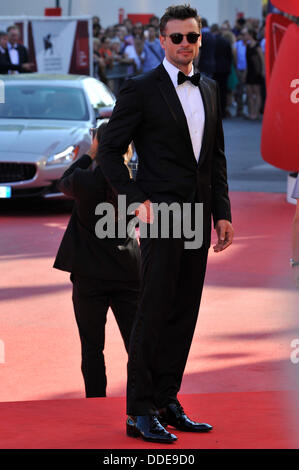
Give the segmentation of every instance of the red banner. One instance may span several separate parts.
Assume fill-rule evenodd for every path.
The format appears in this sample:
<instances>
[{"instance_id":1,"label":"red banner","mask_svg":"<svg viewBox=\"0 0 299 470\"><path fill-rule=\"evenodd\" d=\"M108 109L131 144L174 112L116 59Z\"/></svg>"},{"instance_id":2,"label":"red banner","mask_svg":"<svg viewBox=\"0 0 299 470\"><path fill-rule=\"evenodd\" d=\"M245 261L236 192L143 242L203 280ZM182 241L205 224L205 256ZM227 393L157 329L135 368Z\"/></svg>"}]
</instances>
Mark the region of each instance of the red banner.
<instances>
[{"instance_id":1,"label":"red banner","mask_svg":"<svg viewBox=\"0 0 299 470\"><path fill-rule=\"evenodd\" d=\"M268 87L271 75L275 60L278 54L279 48L282 40L288 28L292 23L289 19L279 14L270 14L267 16L266 27L266 52L265 56L266 72L266 83Z\"/></svg>"},{"instance_id":2,"label":"red banner","mask_svg":"<svg viewBox=\"0 0 299 470\"><path fill-rule=\"evenodd\" d=\"M56 8L45 8L45 16L61 16L62 14L62 8L58 7Z\"/></svg>"},{"instance_id":3,"label":"red banner","mask_svg":"<svg viewBox=\"0 0 299 470\"><path fill-rule=\"evenodd\" d=\"M88 25L87 21L78 21L76 30L75 39L69 73L74 74L80 74L89 75L90 71L89 60L89 44Z\"/></svg>"},{"instance_id":4,"label":"red banner","mask_svg":"<svg viewBox=\"0 0 299 470\"><path fill-rule=\"evenodd\" d=\"M92 75L92 68L90 62L90 56L89 19L83 20L70 17L69 19L64 19L60 18L54 19L33 19L28 22L28 45L30 61L36 65L34 71L41 73L72 74L87 75Z\"/></svg>"},{"instance_id":5,"label":"red banner","mask_svg":"<svg viewBox=\"0 0 299 470\"><path fill-rule=\"evenodd\" d=\"M264 160L274 166L287 171L294 172L299 171L299 158L298 154L299 140L298 126L299 120L299 45L299 27L293 23L288 28L282 40L273 68L267 92L267 97L263 122L261 150L262 154Z\"/></svg>"},{"instance_id":6,"label":"red banner","mask_svg":"<svg viewBox=\"0 0 299 470\"><path fill-rule=\"evenodd\" d=\"M149 20L155 15L153 14L128 14L127 16L132 22L134 24L138 22L140 22L145 25L149 24Z\"/></svg>"},{"instance_id":7,"label":"red banner","mask_svg":"<svg viewBox=\"0 0 299 470\"><path fill-rule=\"evenodd\" d=\"M271 0L271 3L278 8L278 9L291 15L299 17L299 4L298 0Z\"/></svg>"}]
</instances>

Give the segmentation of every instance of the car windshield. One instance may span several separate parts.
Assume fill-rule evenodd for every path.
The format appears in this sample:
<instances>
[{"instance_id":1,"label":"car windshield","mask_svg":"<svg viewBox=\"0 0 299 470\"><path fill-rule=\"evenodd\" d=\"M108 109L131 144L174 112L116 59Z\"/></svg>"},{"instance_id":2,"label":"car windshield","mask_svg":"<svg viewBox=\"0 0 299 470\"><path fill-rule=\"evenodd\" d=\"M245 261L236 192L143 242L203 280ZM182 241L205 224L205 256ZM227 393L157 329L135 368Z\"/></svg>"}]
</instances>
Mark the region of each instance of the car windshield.
<instances>
[{"instance_id":1,"label":"car windshield","mask_svg":"<svg viewBox=\"0 0 299 470\"><path fill-rule=\"evenodd\" d=\"M46 85L47 86L27 85L14 84L5 87L5 103L0 106L0 118L10 118L14 119L18 118L27 119L78 120L89 120L88 111L84 94L82 90L78 88L65 87Z\"/></svg>"}]
</instances>

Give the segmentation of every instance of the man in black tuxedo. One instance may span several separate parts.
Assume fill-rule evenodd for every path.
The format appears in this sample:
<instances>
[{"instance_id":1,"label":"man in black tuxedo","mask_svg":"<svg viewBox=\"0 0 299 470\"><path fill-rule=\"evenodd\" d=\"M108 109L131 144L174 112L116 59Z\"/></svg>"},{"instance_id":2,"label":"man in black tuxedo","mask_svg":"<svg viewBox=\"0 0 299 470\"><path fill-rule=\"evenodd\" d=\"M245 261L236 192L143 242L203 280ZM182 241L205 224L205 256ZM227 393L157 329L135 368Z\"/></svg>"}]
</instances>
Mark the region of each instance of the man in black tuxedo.
<instances>
[{"instance_id":1,"label":"man in black tuxedo","mask_svg":"<svg viewBox=\"0 0 299 470\"><path fill-rule=\"evenodd\" d=\"M25 46L19 43L20 37L20 33L18 27L14 25L7 28L8 40L7 46L10 63L17 66L21 67L21 71L26 72L31 72L33 68L33 64L29 62L28 52ZM25 64L29 64L24 68L23 65Z\"/></svg>"},{"instance_id":2,"label":"man in black tuxedo","mask_svg":"<svg viewBox=\"0 0 299 470\"><path fill-rule=\"evenodd\" d=\"M184 237L145 237L140 240L142 264L142 288L139 307L131 338L128 365L127 400L127 435L157 442L172 442L178 439L161 425L169 424L183 431L204 432L211 430L213 426L192 421L186 415L177 398L197 319L206 267L207 256L211 238L211 214L218 237L214 252L220 252L231 244L233 236L230 205L228 194L226 163L218 87L214 81L199 74L193 75L193 60L197 57L201 43L201 22L196 10L185 5L169 7L161 19L160 26L160 40L166 56L162 64L147 74L128 80L121 91L99 150L100 165L105 176L116 191L127 196L127 204L136 203L138 218L149 225L154 221L154 203L189 203L193 212L197 203L203 203L203 226L196 229L203 229L203 242L201 248L186 250ZM132 182L120 156L132 139L140 160L136 180Z\"/></svg>"},{"instance_id":3,"label":"man in black tuxedo","mask_svg":"<svg viewBox=\"0 0 299 470\"><path fill-rule=\"evenodd\" d=\"M32 68L33 64L29 63L23 63L19 65L13 64L11 62L7 47L8 40L8 36L6 32L2 31L0 31L0 74L7 74L10 72L14 72L16 71L21 73L22 72L30 71Z\"/></svg>"}]
</instances>

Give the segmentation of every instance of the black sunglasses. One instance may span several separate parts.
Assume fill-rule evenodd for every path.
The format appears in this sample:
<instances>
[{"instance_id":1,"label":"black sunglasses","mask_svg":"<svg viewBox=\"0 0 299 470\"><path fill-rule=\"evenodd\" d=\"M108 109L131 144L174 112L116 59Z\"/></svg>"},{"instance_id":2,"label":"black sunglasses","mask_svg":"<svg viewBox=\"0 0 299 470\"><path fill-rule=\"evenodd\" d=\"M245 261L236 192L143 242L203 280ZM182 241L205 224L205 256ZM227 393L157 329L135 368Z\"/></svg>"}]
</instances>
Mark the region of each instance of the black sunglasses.
<instances>
[{"instance_id":1,"label":"black sunglasses","mask_svg":"<svg viewBox=\"0 0 299 470\"><path fill-rule=\"evenodd\" d=\"M197 33L190 32L190 33L183 35L185 34L177 33L173 33L169 35L164 34L165 37L170 37L171 41L175 44L179 44L183 41L183 37L186 36L188 43L193 44L195 44L200 36L200 35L201 34Z\"/></svg>"}]
</instances>

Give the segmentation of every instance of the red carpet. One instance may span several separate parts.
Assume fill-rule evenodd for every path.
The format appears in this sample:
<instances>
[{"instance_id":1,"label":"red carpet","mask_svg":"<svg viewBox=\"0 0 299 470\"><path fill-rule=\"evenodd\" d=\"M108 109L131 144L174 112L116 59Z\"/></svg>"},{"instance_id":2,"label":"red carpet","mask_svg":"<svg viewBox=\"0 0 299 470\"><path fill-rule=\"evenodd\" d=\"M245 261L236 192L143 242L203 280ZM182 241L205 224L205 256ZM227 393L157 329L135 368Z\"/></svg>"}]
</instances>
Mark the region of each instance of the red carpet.
<instances>
[{"instance_id":1,"label":"red carpet","mask_svg":"<svg viewBox=\"0 0 299 470\"><path fill-rule=\"evenodd\" d=\"M254 392L252 393L227 393L192 395L181 396L181 401L190 414L214 425L214 430L205 434L184 433L171 429L178 436L178 441L170 445L151 443L138 439L127 437L125 433L125 402L123 398L78 399L8 403L0 404L1 425L0 434L0 448L13 449L160 449L287 449L298 447L295 437L296 421L299 422L299 405L297 404L293 425L284 418L293 410L291 403L299 397L292 392Z\"/></svg>"},{"instance_id":2,"label":"red carpet","mask_svg":"<svg viewBox=\"0 0 299 470\"><path fill-rule=\"evenodd\" d=\"M297 416L297 402L282 403L288 390L299 391L299 365L290 363L291 341L298 337L298 292L294 289L288 261L291 252L290 229L295 207L286 203L284 194L232 192L231 196L235 234L234 244L226 251L217 255L210 249L207 275L199 318L181 389L182 399L191 415L215 424L215 431L209 436L184 436L176 446L252 446L256 448L266 446L293 446L294 437L292 425L286 426L290 415ZM109 447L134 447L135 441L124 436L115 419L107 430L107 419L112 412L115 417L124 413L124 399L56 401L60 398L80 398L84 396L80 365L80 345L71 303L71 289L68 274L52 269L53 260L68 219L67 214L24 213L0 216L1 307L0 350L0 402L26 401L26 403L0 403L1 415L1 447L40 446L100 447L104 443ZM126 378L126 355L114 318L110 313L108 320L105 351L108 377L108 396L124 398ZM51 400L55 401L28 402L28 400Z\"/></svg>"}]
</instances>

